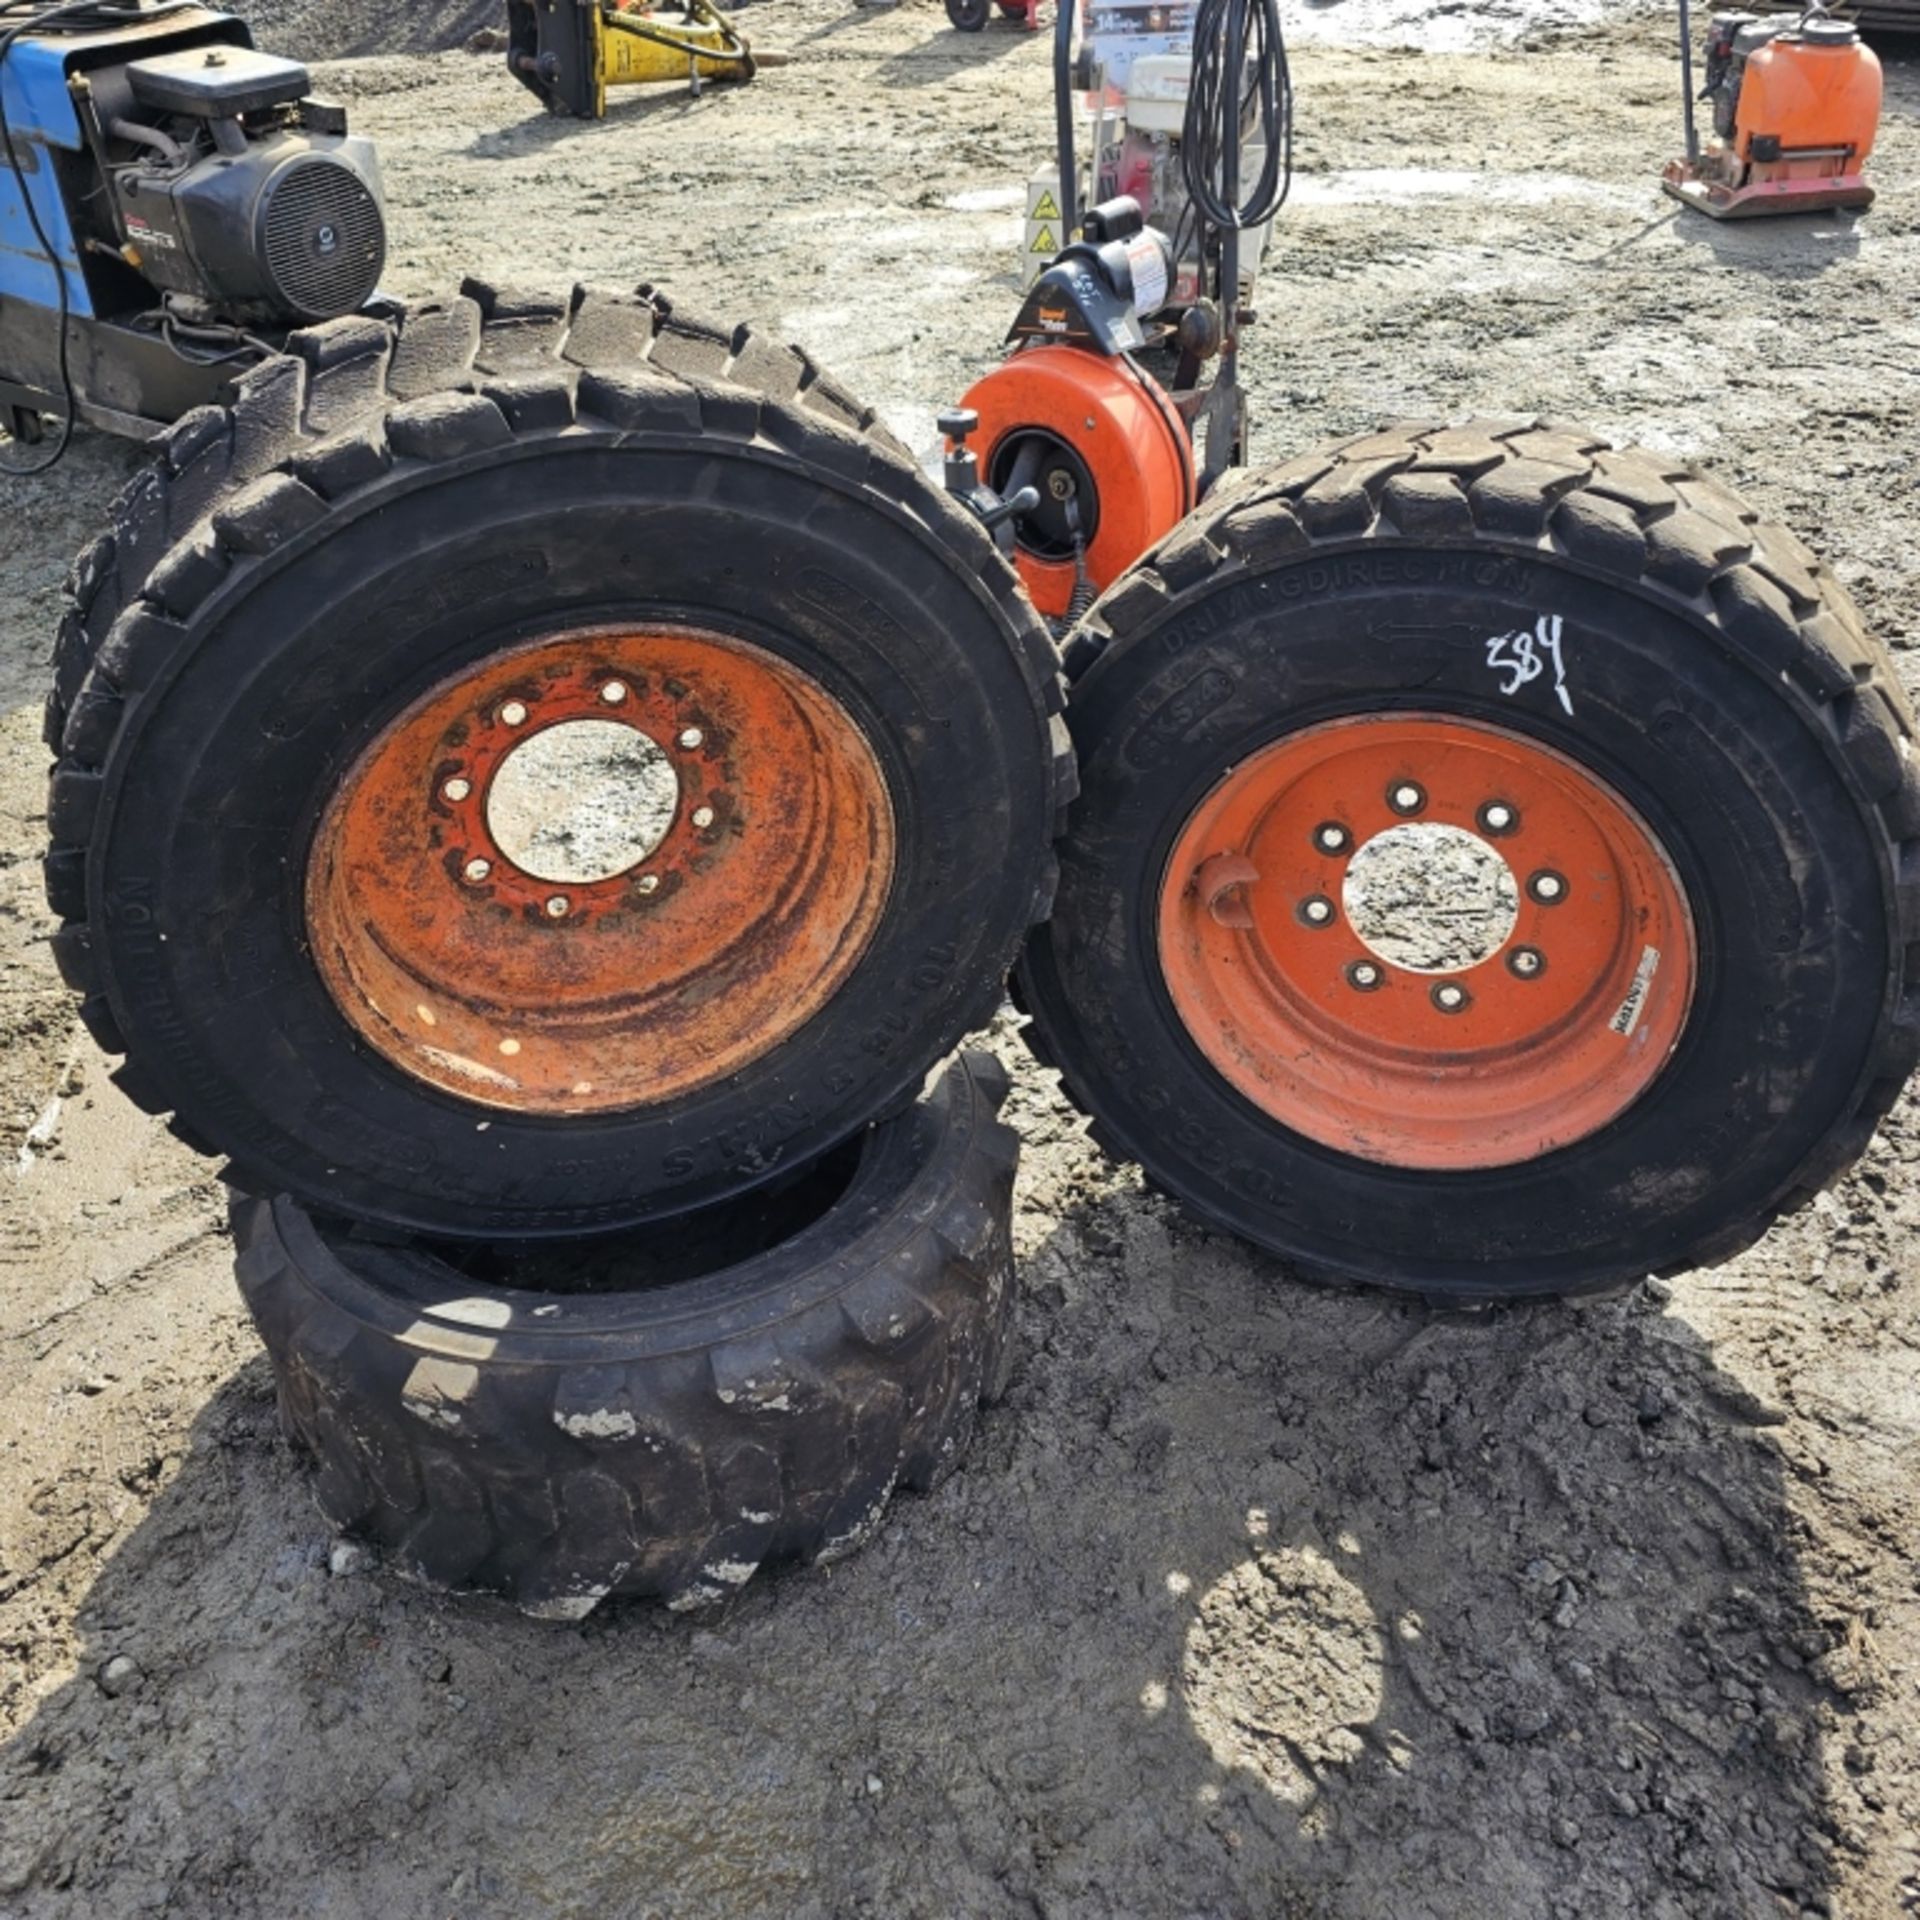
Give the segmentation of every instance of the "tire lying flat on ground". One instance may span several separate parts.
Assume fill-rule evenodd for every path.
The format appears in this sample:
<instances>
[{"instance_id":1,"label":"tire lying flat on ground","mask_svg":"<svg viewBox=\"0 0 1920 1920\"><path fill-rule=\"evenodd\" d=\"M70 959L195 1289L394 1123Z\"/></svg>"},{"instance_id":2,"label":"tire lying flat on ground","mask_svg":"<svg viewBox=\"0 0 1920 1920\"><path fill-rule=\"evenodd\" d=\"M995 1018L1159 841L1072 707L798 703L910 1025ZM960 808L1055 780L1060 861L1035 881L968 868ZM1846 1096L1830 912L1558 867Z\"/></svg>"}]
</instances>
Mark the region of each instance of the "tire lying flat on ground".
<instances>
[{"instance_id":1,"label":"tire lying flat on ground","mask_svg":"<svg viewBox=\"0 0 1920 1920\"><path fill-rule=\"evenodd\" d=\"M1071 817L1055 914L1033 937L1020 974L1035 1047L1094 1121L1094 1136L1212 1221L1321 1275L1410 1288L1449 1302L1586 1291L1732 1255L1852 1164L1913 1068L1920 1023L1905 957L1920 932L1920 789L1910 751L1913 722L1890 665L1829 573L1796 541L1696 471L1561 427L1476 424L1386 431L1243 482L1196 515L1104 597L1067 650L1082 791ZM1424 889L1436 892L1442 939L1408 928Z\"/></svg>"},{"instance_id":2,"label":"tire lying flat on ground","mask_svg":"<svg viewBox=\"0 0 1920 1920\"><path fill-rule=\"evenodd\" d=\"M1051 643L988 537L804 354L695 317L649 291L548 300L472 287L469 297L315 327L241 382L236 406L182 420L75 573L55 669L49 897L65 921L55 948L96 1040L128 1058L118 1083L196 1143L231 1156L231 1181L402 1230L515 1239L634 1224L708 1205L826 1151L915 1090L930 1064L990 1016L1017 943L1051 898L1051 829L1072 782Z\"/></svg>"},{"instance_id":3,"label":"tire lying flat on ground","mask_svg":"<svg viewBox=\"0 0 1920 1920\"><path fill-rule=\"evenodd\" d=\"M990 1055L962 1054L923 1098L786 1186L654 1233L514 1256L371 1244L281 1198L235 1197L239 1284L275 1364L285 1428L317 1461L316 1498L334 1525L379 1542L402 1571L435 1585L494 1591L536 1615L579 1619L608 1593L662 1597L677 1609L723 1600L765 1563L837 1559L868 1537L896 1484L924 1491L959 1460L980 1405L1003 1390L1015 1296L1008 1216L1018 1139L996 1116L1008 1081Z\"/></svg>"}]
</instances>

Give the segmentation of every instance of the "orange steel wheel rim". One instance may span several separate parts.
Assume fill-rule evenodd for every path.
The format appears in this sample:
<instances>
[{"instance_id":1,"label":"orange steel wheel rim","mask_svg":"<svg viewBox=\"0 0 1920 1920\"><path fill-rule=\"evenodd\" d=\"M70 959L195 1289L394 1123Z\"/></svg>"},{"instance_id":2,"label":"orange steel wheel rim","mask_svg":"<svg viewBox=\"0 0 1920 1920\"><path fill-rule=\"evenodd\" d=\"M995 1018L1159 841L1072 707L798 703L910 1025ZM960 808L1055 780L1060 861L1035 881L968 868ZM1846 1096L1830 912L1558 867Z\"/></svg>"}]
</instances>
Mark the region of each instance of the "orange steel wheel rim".
<instances>
[{"instance_id":1,"label":"orange steel wheel rim","mask_svg":"<svg viewBox=\"0 0 1920 1920\"><path fill-rule=\"evenodd\" d=\"M1088 514L1093 531L1084 558L1094 587L1104 589L1177 525L1195 504L1196 484L1191 438L1163 390L1129 361L1066 345L1042 344L1017 351L973 385L960 403L980 415L973 441L983 477L993 474L1002 446L1012 435L1039 432L1053 437L1082 461L1097 496ZM1071 559L1050 559L1021 548L1016 553L1016 567L1038 611L1056 617L1067 613L1076 579Z\"/></svg>"},{"instance_id":2,"label":"orange steel wheel rim","mask_svg":"<svg viewBox=\"0 0 1920 1920\"><path fill-rule=\"evenodd\" d=\"M315 963L344 1018L375 1051L417 1078L478 1104L538 1115L603 1113L669 1099L718 1081L787 1038L827 1002L859 962L885 903L894 865L894 816L874 751L846 711L806 674L761 647L696 629L580 630L503 652L433 688L363 751L325 810L308 862L304 904Z\"/></svg>"},{"instance_id":3,"label":"orange steel wheel rim","mask_svg":"<svg viewBox=\"0 0 1920 1920\"><path fill-rule=\"evenodd\" d=\"M1380 1164L1457 1171L1516 1164L1578 1141L1620 1116L1658 1076L1685 1026L1698 964L1689 908L1670 862L1650 829L1615 791L1567 757L1516 732L1451 717L1410 713L1335 721L1280 740L1231 770L1196 808L1172 849L1158 907L1162 976L1185 1028L1218 1072L1267 1115L1321 1144ZM1493 874L1480 944L1436 961L1388 941L1361 881L1410 844L1453 860L1471 836L1474 875ZM1418 893L1417 877L1388 883Z\"/></svg>"}]
</instances>

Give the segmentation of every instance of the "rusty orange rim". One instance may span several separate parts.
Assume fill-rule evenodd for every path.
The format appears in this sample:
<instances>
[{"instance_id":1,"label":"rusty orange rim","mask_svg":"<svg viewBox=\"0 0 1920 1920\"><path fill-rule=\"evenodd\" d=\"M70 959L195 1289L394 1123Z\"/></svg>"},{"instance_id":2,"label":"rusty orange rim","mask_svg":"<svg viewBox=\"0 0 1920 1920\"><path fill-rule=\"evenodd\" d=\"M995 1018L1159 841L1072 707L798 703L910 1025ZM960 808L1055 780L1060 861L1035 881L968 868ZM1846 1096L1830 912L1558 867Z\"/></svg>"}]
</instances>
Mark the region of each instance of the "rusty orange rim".
<instances>
[{"instance_id":1,"label":"rusty orange rim","mask_svg":"<svg viewBox=\"0 0 1920 1920\"><path fill-rule=\"evenodd\" d=\"M594 1114L655 1103L717 1082L789 1038L845 983L871 938L893 878L894 822L880 765L853 717L808 675L760 647L708 631L592 628L509 649L430 690L361 753L324 812L308 863L304 904L315 963L344 1018L376 1052L417 1078L480 1105L535 1114Z\"/></svg>"},{"instance_id":2,"label":"rusty orange rim","mask_svg":"<svg viewBox=\"0 0 1920 1920\"><path fill-rule=\"evenodd\" d=\"M1373 1162L1418 1169L1475 1169L1517 1164L1580 1140L1621 1115L1659 1075L1684 1029L1698 967L1690 912L1672 864L1648 825L1611 787L1559 752L1504 728L1439 715L1405 714L1338 720L1282 739L1231 770L1195 809L1172 850L1158 906L1162 976L1183 1025L1213 1066L1264 1113L1319 1143ZM1401 907L1440 933L1433 951L1408 946L1390 924ZM1396 861L1400 902L1387 912L1360 884ZM1478 938L1464 945L1431 910L1469 921Z\"/></svg>"}]
</instances>

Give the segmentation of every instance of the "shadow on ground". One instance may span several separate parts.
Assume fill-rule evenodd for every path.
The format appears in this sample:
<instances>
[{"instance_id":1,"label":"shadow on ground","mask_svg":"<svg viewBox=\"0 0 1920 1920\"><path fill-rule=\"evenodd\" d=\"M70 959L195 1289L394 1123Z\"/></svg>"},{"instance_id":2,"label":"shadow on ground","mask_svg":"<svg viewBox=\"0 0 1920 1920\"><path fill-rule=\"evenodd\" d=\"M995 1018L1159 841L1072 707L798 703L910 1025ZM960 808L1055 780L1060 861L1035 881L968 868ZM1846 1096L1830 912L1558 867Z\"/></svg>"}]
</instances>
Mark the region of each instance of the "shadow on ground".
<instances>
[{"instance_id":1,"label":"shadow on ground","mask_svg":"<svg viewBox=\"0 0 1920 1920\"><path fill-rule=\"evenodd\" d=\"M636 1605L563 1629L413 1591L371 1568L330 1573L329 1543L276 1426L264 1362L230 1375L198 1416L183 1466L104 1567L80 1609L81 1665L4 1751L0 1911L19 1918L133 1915L753 1916L1366 1916L1637 1916L1721 1920L1825 1909L1830 1843L1820 1753L1832 1643L1804 1601L1770 1418L1656 1298L1458 1319L1298 1286L1114 1177L1043 1226L1026 1260L1025 1361L963 1470L929 1499L901 1501L879 1541L847 1565L758 1583L726 1615L688 1620ZM98 1677L122 1653L144 1677L115 1697Z\"/></svg>"}]
</instances>

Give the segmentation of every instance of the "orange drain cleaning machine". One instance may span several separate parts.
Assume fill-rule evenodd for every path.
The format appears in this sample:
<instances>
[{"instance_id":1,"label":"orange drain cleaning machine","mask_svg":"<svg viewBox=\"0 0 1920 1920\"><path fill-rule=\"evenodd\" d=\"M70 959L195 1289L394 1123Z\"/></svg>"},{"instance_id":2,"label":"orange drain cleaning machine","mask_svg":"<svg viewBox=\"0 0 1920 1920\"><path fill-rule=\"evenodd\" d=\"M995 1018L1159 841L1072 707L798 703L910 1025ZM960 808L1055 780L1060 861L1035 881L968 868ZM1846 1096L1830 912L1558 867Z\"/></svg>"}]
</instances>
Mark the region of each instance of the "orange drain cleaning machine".
<instances>
[{"instance_id":1,"label":"orange drain cleaning machine","mask_svg":"<svg viewBox=\"0 0 1920 1920\"><path fill-rule=\"evenodd\" d=\"M1822 9L1764 17L1739 12L1714 14L1708 28L1703 86L1697 97L1712 106L1712 138L1703 145L1697 127L1688 0L1681 0L1680 15L1686 154L1666 167L1662 186L1683 203L1718 219L1869 206L1875 196L1862 171L1874 145L1882 99L1881 63L1851 22L1831 18Z\"/></svg>"},{"instance_id":2,"label":"orange drain cleaning machine","mask_svg":"<svg viewBox=\"0 0 1920 1920\"><path fill-rule=\"evenodd\" d=\"M1076 149L1072 0L1055 15L1054 67L1060 232L1069 240L1031 284L1008 335L1009 353L938 420L947 444L946 483L994 529L1040 611L1065 634L1102 591L1173 530L1245 451L1245 404L1237 369L1241 330L1250 321L1254 245L1285 198L1291 165L1292 96L1277 0L1198 0L1176 180L1160 181L1151 224L1137 198L1124 192L1085 208Z\"/></svg>"}]
</instances>

